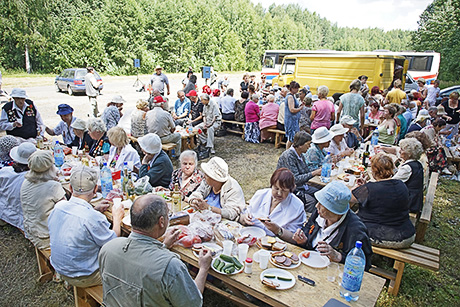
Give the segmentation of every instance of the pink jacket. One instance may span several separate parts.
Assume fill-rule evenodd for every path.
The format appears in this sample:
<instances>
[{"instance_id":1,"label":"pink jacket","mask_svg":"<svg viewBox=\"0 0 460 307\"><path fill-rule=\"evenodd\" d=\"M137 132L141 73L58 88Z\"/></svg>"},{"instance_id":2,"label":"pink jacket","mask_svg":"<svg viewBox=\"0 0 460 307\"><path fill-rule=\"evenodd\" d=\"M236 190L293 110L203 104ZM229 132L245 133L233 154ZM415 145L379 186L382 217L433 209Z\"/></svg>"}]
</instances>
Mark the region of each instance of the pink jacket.
<instances>
[{"instance_id":1,"label":"pink jacket","mask_svg":"<svg viewBox=\"0 0 460 307\"><path fill-rule=\"evenodd\" d=\"M258 122L259 121L260 113L260 109L258 105L254 102L251 100L246 104L245 109L245 113L246 123Z\"/></svg>"},{"instance_id":2,"label":"pink jacket","mask_svg":"<svg viewBox=\"0 0 460 307\"><path fill-rule=\"evenodd\" d=\"M277 124L277 120L279 109L279 105L275 103L267 103L262 107L259 124L259 128L262 129L272 126Z\"/></svg>"}]
</instances>

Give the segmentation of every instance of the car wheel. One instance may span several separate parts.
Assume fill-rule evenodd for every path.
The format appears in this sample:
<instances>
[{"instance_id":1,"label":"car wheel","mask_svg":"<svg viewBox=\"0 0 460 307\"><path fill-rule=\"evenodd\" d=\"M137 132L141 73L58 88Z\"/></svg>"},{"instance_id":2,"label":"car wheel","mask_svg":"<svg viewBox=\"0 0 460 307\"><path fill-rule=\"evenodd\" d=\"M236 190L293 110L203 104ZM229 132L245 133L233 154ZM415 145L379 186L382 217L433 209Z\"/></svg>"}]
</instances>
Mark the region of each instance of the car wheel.
<instances>
[{"instance_id":1,"label":"car wheel","mask_svg":"<svg viewBox=\"0 0 460 307\"><path fill-rule=\"evenodd\" d=\"M61 90L58 85L59 84L55 83L55 88L57 92L61 92Z\"/></svg>"},{"instance_id":2,"label":"car wheel","mask_svg":"<svg viewBox=\"0 0 460 307\"><path fill-rule=\"evenodd\" d=\"M67 91L70 96L74 95L73 94L73 91L70 86L69 84L67 87Z\"/></svg>"}]
</instances>

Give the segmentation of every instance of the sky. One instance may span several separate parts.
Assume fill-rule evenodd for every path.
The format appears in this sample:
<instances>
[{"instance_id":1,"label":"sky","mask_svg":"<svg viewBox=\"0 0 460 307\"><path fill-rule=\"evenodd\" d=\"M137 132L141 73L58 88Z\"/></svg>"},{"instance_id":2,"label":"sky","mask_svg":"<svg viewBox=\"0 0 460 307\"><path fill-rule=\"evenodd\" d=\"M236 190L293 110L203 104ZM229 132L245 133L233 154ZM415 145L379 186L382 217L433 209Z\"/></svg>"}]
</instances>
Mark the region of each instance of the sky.
<instances>
[{"instance_id":1,"label":"sky","mask_svg":"<svg viewBox=\"0 0 460 307\"><path fill-rule=\"evenodd\" d=\"M325 18L341 27L373 28L377 27L387 31L395 29L412 30L416 30L418 26L417 22L421 14L433 0L337 0L250 0L254 3L261 3L264 8L268 8L273 3L277 5L290 4L299 4L302 8L306 8L311 12L315 12L323 18Z\"/></svg>"}]
</instances>

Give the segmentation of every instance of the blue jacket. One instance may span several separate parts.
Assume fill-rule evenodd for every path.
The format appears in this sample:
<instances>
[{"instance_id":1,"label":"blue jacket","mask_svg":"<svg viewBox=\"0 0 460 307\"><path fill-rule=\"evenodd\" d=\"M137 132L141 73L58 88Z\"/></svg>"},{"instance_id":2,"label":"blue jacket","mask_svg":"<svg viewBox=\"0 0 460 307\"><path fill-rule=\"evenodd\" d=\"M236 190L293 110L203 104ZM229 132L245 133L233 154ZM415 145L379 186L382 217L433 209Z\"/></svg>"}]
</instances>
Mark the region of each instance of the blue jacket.
<instances>
[{"instance_id":1,"label":"blue jacket","mask_svg":"<svg viewBox=\"0 0 460 307\"><path fill-rule=\"evenodd\" d=\"M168 188L172 178L173 166L171 161L166 153L162 149L161 151L154 161L148 164L142 164L142 165L139 171L139 179L147 175L150 178L149 181L152 187L162 186Z\"/></svg>"}]
</instances>

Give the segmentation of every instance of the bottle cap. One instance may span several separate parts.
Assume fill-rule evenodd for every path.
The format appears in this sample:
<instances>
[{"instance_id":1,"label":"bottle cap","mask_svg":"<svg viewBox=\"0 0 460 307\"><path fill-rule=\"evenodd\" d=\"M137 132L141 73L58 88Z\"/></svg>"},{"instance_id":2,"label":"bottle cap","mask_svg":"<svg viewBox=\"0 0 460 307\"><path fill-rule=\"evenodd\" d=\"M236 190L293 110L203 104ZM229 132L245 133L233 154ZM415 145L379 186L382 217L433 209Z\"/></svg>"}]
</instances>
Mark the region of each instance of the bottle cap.
<instances>
[{"instance_id":1,"label":"bottle cap","mask_svg":"<svg viewBox=\"0 0 460 307\"><path fill-rule=\"evenodd\" d=\"M129 162L124 162L124 165L127 165L128 163Z\"/></svg>"},{"instance_id":2,"label":"bottle cap","mask_svg":"<svg viewBox=\"0 0 460 307\"><path fill-rule=\"evenodd\" d=\"M356 248L361 248L362 246L362 242L360 241L356 241Z\"/></svg>"},{"instance_id":3,"label":"bottle cap","mask_svg":"<svg viewBox=\"0 0 460 307\"><path fill-rule=\"evenodd\" d=\"M103 166L107 166L107 162L105 162L104 161Z\"/></svg>"},{"instance_id":4,"label":"bottle cap","mask_svg":"<svg viewBox=\"0 0 460 307\"><path fill-rule=\"evenodd\" d=\"M252 263L253 261L253 259L251 258L246 258L245 262L248 263Z\"/></svg>"},{"instance_id":5,"label":"bottle cap","mask_svg":"<svg viewBox=\"0 0 460 307\"><path fill-rule=\"evenodd\" d=\"M55 141L55 144L59 144L59 141Z\"/></svg>"}]
</instances>

